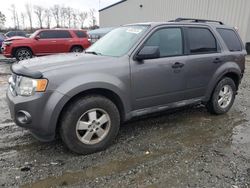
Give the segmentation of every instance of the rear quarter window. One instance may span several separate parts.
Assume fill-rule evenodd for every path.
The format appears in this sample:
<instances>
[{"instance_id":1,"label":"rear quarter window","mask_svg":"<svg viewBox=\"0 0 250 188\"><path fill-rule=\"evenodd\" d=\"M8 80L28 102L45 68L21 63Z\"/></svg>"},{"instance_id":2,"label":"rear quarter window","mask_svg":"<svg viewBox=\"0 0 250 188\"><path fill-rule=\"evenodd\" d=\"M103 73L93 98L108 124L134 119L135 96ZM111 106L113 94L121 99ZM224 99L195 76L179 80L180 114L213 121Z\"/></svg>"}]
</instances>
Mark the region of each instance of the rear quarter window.
<instances>
[{"instance_id":1,"label":"rear quarter window","mask_svg":"<svg viewBox=\"0 0 250 188\"><path fill-rule=\"evenodd\" d=\"M74 31L74 32L78 38L87 38L87 34L83 31Z\"/></svg>"},{"instance_id":2,"label":"rear quarter window","mask_svg":"<svg viewBox=\"0 0 250 188\"><path fill-rule=\"evenodd\" d=\"M227 46L230 52L231 51L240 51L242 50L242 46L240 41L235 31L231 29L226 29L218 28L217 30L220 35L224 41Z\"/></svg>"}]
</instances>

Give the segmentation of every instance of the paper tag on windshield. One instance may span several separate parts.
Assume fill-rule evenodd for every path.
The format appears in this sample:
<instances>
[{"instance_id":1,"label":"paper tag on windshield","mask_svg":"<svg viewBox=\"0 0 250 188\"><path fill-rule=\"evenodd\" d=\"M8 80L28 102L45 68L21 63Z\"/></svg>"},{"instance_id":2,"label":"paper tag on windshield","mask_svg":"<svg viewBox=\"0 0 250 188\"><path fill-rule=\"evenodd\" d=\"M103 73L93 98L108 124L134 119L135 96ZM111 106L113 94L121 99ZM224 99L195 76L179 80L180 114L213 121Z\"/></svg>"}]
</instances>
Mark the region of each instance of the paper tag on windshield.
<instances>
[{"instance_id":1,"label":"paper tag on windshield","mask_svg":"<svg viewBox=\"0 0 250 188\"><path fill-rule=\"evenodd\" d=\"M129 28L125 31L129 33L140 34L138 33L142 32L142 29L130 28Z\"/></svg>"}]
</instances>

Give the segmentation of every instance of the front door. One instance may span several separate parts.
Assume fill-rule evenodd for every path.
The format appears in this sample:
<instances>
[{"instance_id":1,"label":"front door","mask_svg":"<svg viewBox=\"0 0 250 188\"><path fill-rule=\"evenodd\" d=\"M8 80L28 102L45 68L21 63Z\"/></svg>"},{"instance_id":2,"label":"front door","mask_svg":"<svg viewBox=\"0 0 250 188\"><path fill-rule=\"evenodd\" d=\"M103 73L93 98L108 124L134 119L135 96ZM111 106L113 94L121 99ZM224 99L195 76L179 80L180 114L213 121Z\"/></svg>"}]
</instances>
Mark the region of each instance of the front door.
<instances>
[{"instance_id":1,"label":"front door","mask_svg":"<svg viewBox=\"0 0 250 188\"><path fill-rule=\"evenodd\" d=\"M167 28L162 28L155 30L151 36L147 39L143 46L158 46L160 50L160 58L144 60L142 61L131 60L131 82L133 101L133 110L143 109L149 107L163 105L187 99L185 98L185 92L186 85L185 70L186 58L183 54L184 48L182 38L182 29L174 27L169 27Z\"/></svg>"},{"instance_id":2,"label":"front door","mask_svg":"<svg viewBox=\"0 0 250 188\"><path fill-rule=\"evenodd\" d=\"M58 46L57 42L56 35L55 31L51 30L44 30L46 31L42 31L36 36L40 37L38 39L34 39L34 50L37 55L41 55L52 54L57 52L57 46Z\"/></svg>"}]
</instances>

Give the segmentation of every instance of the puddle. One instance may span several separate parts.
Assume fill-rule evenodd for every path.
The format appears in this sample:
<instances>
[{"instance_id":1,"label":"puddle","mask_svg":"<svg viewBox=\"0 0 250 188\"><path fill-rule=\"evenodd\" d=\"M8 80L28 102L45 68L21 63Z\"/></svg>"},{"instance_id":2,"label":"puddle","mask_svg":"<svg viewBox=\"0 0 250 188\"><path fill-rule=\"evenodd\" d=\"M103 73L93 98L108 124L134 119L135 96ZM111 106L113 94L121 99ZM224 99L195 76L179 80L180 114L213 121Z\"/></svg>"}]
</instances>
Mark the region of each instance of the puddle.
<instances>
[{"instance_id":1,"label":"puddle","mask_svg":"<svg viewBox=\"0 0 250 188\"><path fill-rule=\"evenodd\" d=\"M23 188L46 188L60 186L68 186L73 185L82 181L84 181L94 179L98 177L104 176L108 176L114 174L116 174L134 167L154 158L156 158L164 154L165 153L161 153L157 152L159 153L153 153L146 155L136 157L127 159L122 161L110 161L110 162L100 166L90 167L78 172L67 172L63 173L63 175L56 177L50 177L33 183L20 186Z\"/></svg>"}]
</instances>

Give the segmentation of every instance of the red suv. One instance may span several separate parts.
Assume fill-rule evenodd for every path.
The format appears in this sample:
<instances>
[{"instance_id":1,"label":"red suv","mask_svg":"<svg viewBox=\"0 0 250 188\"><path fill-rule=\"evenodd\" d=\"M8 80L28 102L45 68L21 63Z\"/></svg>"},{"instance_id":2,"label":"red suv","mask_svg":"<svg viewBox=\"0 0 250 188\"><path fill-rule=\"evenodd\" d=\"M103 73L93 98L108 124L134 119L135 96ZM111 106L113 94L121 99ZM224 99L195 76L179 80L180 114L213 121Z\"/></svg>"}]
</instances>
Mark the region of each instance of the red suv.
<instances>
[{"instance_id":1,"label":"red suv","mask_svg":"<svg viewBox=\"0 0 250 188\"><path fill-rule=\"evenodd\" d=\"M22 60L32 58L32 56L40 56L53 54L57 53L76 52L81 52L86 49L91 45L88 39L86 32L82 30L74 30L68 29L60 30L56 29L50 30L43 29L35 32L29 38L17 37L13 37L8 39L3 43L2 50L4 56L9 58L14 57L19 61Z\"/></svg>"}]
</instances>

